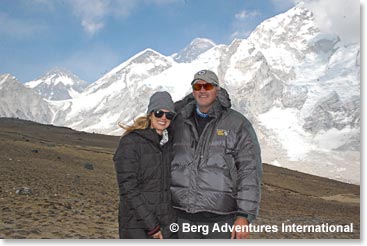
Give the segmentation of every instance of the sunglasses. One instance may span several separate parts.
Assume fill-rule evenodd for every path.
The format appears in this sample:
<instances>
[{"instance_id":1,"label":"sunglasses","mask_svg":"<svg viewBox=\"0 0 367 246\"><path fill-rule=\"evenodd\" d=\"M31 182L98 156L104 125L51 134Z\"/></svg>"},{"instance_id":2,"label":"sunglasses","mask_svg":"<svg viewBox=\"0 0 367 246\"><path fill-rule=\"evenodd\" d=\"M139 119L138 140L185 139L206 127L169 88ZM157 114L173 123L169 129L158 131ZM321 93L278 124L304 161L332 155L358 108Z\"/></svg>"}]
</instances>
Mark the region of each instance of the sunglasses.
<instances>
[{"instance_id":1,"label":"sunglasses","mask_svg":"<svg viewBox=\"0 0 367 246\"><path fill-rule=\"evenodd\" d=\"M161 110L157 110L155 111L154 112L154 116L157 118L161 118L165 113L165 115L168 120L172 120L174 118L175 114L176 113L170 112L165 112Z\"/></svg>"},{"instance_id":2,"label":"sunglasses","mask_svg":"<svg viewBox=\"0 0 367 246\"><path fill-rule=\"evenodd\" d=\"M203 89L204 87L204 90L208 91L213 89L216 86L210 83L206 83L204 84L193 84L192 87L194 91L200 91L202 87Z\"/></svg>"}]
</instances>

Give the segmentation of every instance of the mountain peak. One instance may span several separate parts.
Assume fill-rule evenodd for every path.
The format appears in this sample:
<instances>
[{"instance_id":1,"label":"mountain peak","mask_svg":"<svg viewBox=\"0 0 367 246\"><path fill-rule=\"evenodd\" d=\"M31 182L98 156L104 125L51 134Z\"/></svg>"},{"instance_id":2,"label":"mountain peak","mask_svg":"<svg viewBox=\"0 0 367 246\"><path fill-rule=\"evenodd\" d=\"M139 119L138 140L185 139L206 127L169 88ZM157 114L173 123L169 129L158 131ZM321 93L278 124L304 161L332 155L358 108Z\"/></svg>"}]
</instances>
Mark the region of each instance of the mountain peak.
<instances>
[{"instance_id":1,"label":"mountain peak","mask_svg":"<svg viewBox=\"0 0 367 246\"><path fill-rule=\"evenodd\" d=\"M10 81L17 81L17 80L13 75L9 74L0 74L0 89L2 88L3 84L5 84Z\"/></svg>"},{"instance_id":2,"label":"mountain peak","mask_svg":"<svg viewBox=\"0 0 367 246\"><path fill-rule=\"evenodd\" d=\"M62 76L75 77L73 78L78 77L72 73L64 68L60 67L55 67L51 69L45 73L42 77L47 77L56 76L54 75L58 76Z\"/></svg>"},{"instance_id":3,"label":"mountain peak","mask_svg":"<svg viewBox=\"0 0 367 246\"><path fill-rule=\"evenodd\" d=\"M128 59L114 68L109 72L102 77L99 81L104 80L104 78L107 78L117 73L122 70L126 67L132 64L141 63L147 63L151 61L158 60L163 60L161 59L167 60L168 63L167 57L156 51L150 48L146 48Z\"/></svg>"},{"instance_id":4,"label":"mountain peak","mask_svg":"<svg viewBox=\"0 0 367 246\"><path fill-rule=\"evenodd\" d=\"M79 77L67 70L59 67L55 67L47 72L42 76L36 80L25 83L25 86L33 89L44 98L50 100L63 100L70 99L76 96L83 91L86 86L87 86L87 82L83 81Z\"/></svg>"},{"instance_id":5,"label":"mountain peak","mask_svg":"<svg viewBox=\"0 0 367 246\"><path fill-rule=\"evenodd\" d=\"M187 63L192 61L196 59L198 56L212 48L217 45L214 42L208 39L204 38L195 38L195 39L191 41L189 45L177 53L173 55L172 56L175 61L179 63Z\"/></svg>"},{"instance_id":6,"label":"mountain peak","mask_svg":"<svg viewBox=\"0 0 367 246\"><path fill-rule=\"evenodd\" d=\"M6 73L7 74L0 74L0 84L4 82L10 77L10 78L14 78L15 80L15 77L10 74Z\"/></svg>"},{"instance_id":7,"label":"mountain peak","mask_svg":"<svg viewBox=\"0 0 367 246\"><path fill-rule=\"evenodd\" d=\"M63 68L59 67L54 67L41 76L36 80L30 81L25 84L26 86L30 88L34 88L38 86L42 83L45 83L49 85L53 85L55 86L60 83L64 84L66 86L71 86L76 83L86 83L85 81L81 80L78 76Z\"/></svg>"},{"instance_id":8,"label":"mountain peak","mask_svg":"<svg viewBox=\"0 0 367 246\"><path fill-rule=\"evenodd\" d=\"M286 12L275 16L262 22L251 34L248 39L250 41L254 43L258 43L262 44L271 43L283 42L287 41L287 39L293 43L299 43L292 39L295 37L299 37L299 38L313 35L318 31L315 25L312 12L305 8L302 4L298 4L298 5L290 9ZM303 43L301 39L300 43Z\"/></svg>"},{"instance_id":9,"label":"mountain peak","mask_svg":"<svg viewBox=\"0 0 367 246\"><path fill-rule=\"evenodd\" d=\"M140 52L131 58L129 59L130 63L144 63L148 60L155 59L168 59L164 55L150 48L148 48Z\"/></svg>"},{"instance_id":10,"label":"mountain peak","mask_svg":"<svg viewBox=\"0 0 367 246\"><path fill-rule=\"evenodd\" d=\"M190 44L192 47L193 45L200 46L212 46L212 47L216 45L212 40L205 38L196 38L192 40Z\"/></svg>"}]
</instances>

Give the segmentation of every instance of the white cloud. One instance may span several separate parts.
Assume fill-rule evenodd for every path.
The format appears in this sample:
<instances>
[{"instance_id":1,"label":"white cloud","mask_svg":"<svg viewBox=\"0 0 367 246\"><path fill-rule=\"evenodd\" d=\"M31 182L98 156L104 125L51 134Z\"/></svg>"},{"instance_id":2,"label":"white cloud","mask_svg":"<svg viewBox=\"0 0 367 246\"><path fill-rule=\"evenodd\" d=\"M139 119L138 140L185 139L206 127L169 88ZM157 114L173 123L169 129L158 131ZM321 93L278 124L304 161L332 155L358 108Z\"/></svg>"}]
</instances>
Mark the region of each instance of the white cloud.
<instances>
[{"instance_id":1,"label":"white cloud","mask_svg":"<svg viewBox=\"0 0 367 246\"><path fill-rule=\"evenodd\" d=\"M235 13L235 18L238 20L243 20L249 18L254 17L259 15L259 12L255 11L250 11L244 10L240 12L236 14Z\"/></svg>"},{"instance_id":2,"label":"white cloud","mask_svg":"<svg viewBox=\"0 0 367 246\"><path fill-rule=\"evenodd\" d=\"M94 34L104 27L104 17L108 14L110 1L96 0L71 0L67 2L71 7L74 14L79 18L80 18L81 24L86 32L92 35Z\"/></svg>"},{"instance_id":3,"label":"white cloud","mask_svg":"<svg viewBox=\"0 0 367 246\"><path fill-rule=\"evenodd\" d=\"M316 24L320 30L324 32L335 33L340 37L342 41L349 42L360 42L360 0L310 0L305 2L305 7L312 11L314 14Z\"/></svg>"},{"instance_id":4,"label":"white cloud","mask_svg":"<svg viewBox=\"0 0 367 246\"><path fill-rule=\"evenodd\" d=\"M130 16L135 8L142 4L147 4L162 5L169 4L179 1L177 0L67 0L67 2L72 9L73 13L80 19L81 24L86 32L91 35L93 35L103 28L108 17L118 18L122 18Z\"/></svg>"}]
</instances>

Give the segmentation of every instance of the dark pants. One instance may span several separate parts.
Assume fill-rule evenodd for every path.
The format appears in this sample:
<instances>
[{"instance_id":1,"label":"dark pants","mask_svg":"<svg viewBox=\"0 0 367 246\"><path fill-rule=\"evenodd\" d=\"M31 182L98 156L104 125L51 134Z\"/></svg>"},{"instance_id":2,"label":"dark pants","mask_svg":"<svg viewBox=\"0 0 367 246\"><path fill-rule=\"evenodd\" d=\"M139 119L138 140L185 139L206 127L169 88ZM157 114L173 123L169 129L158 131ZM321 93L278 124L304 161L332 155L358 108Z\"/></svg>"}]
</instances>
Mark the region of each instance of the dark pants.
<instances>
[{"instance_id":1,"label":"dark pants","mask_svg":"<svg viewBox=\"0 0 367 246\"><path fill-rule=\"evenodd\" d=\"M218 219L215 221L200 221L196 219L178 216L177 218L177 222L180 228L178 232L178 239L231 239L231 230L222 230L223 226L225 227L227 225L232 226L236 217L234 215L232 216L215 217Z\"/></svg>"},{"instance_id":2,"label":"dark pants","mask_svg":"<svg viewBox=\"0 0 367 246\"><path fill-rule=\"evenodd\" d=\"M148 236L147 232L145 230L141 229L120 229L119 232L119 238L122 239L153 239L152 236ZM168 228L164 227L165 228L161 228L161 231L164 239L177 239L177 235L176 233L172 233Z\"/></svg>"},{"instance_id":3,"label":"dark pants","mask_svg":"<svg viewBox=\"0 0 367 246\"><path fill-rule=\"evenodd\" d=\"M145 230L141 229L120 229L119 232L119 238L122 239L152 239L152 237L149 237L146 232Z\"/></svg>"}]
</instances>

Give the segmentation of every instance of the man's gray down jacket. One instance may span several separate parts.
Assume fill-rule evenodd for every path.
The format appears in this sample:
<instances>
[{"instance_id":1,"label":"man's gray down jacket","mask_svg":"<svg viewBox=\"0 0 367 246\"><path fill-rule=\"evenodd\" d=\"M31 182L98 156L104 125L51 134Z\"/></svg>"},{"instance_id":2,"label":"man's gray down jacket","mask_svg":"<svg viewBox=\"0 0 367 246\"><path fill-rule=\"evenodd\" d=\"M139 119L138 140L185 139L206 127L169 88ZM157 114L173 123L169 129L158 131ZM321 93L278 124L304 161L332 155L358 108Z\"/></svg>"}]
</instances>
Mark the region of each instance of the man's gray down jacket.
<instances>
[{"instance_id":1,"label":"man's gray down jacket","mask_svg":"<svg viewBox=\"0 0 367 246\"><path fill-rule=\"evenodd\" d=\"M250 122L240 113L230 108L230 100L226 91L222 88L218 97L209 113L210 117L215 118L207 124L199 139L192 115L196 106L195 100L187 98L177 104L181 109L174 122L173 128L175 129L173 143L174 158L171 165L171 187L173 206L178 209L191 213L202 212L211 212L217 214L247 214L250 222L257 216L259 208L261 188L262 170L260 147L254 130Z\"/></svg>"}]
</instances>

